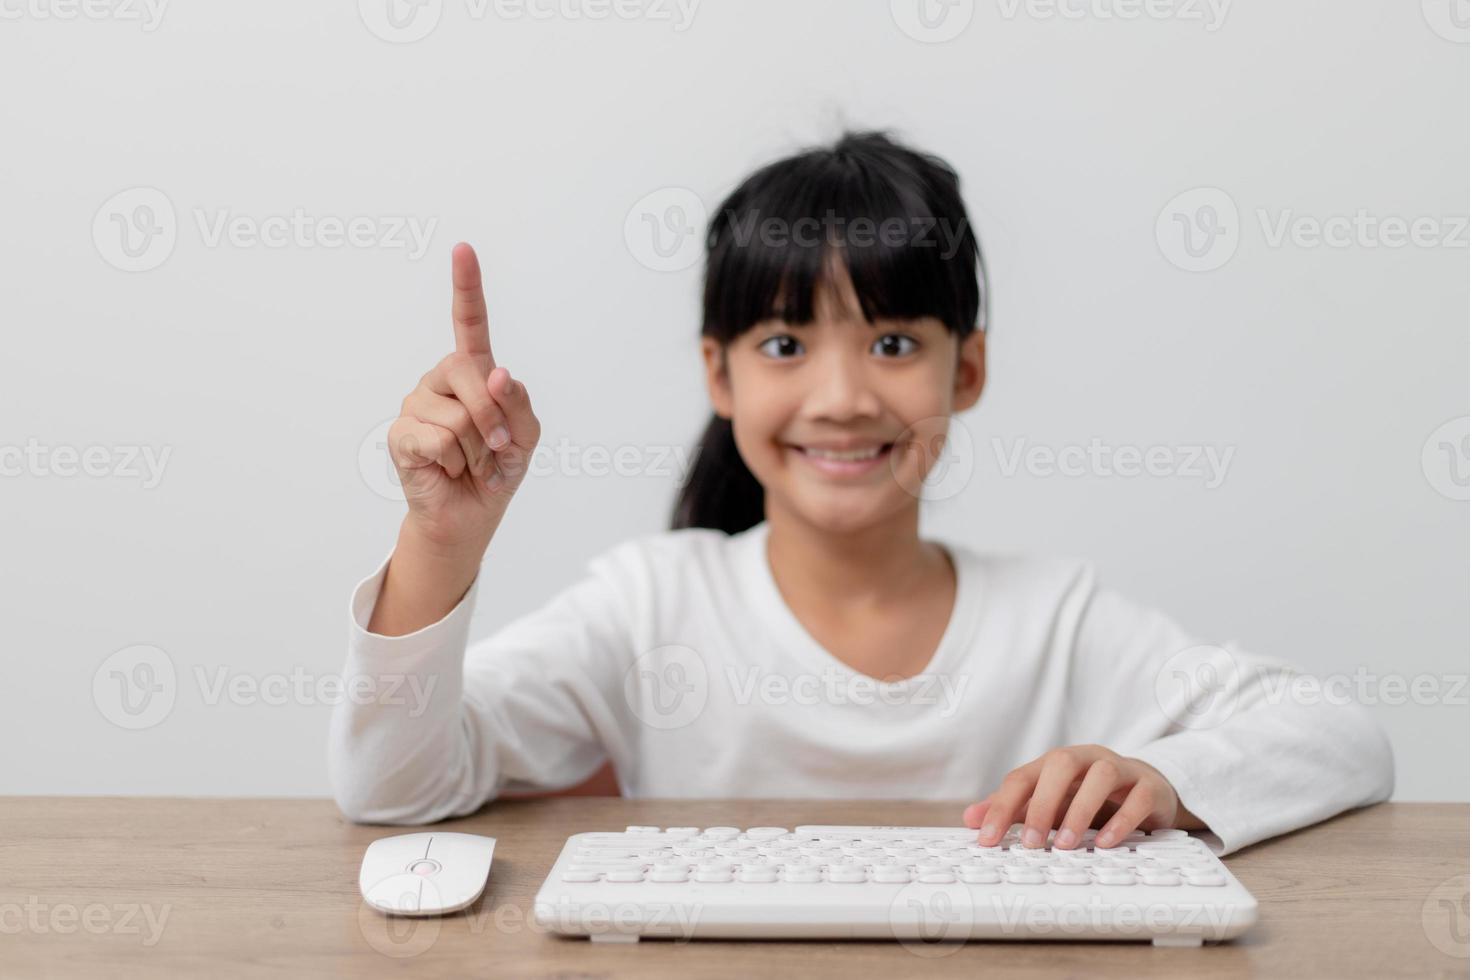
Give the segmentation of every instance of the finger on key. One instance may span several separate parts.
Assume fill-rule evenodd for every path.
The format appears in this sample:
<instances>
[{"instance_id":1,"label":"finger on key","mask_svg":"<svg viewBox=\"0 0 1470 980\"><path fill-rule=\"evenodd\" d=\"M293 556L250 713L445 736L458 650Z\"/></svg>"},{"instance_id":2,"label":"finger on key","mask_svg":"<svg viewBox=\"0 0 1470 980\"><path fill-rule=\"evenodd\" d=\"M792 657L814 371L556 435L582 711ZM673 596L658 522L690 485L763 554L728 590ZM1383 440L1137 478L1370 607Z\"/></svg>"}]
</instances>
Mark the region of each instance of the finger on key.
<instances>
[{"instance_id":1,"label":"finger on key","mask_svg":"<svg viewBox=\"0 0 1470 980\"><path fill-rule=\"evenodd\" d=\"M1116 764L1107 759L1099 759L1090 766L1067 809L1054 843L1058 849L1069 849L1075 846L1109 796L1117 787L1120 774Z\"/></svg>"},{"instance_id":2,"label":"finger on key","mask_svg":"<svg viewBox=\"0 0 1470 980\"><path fill-rule=\"evenodd\" d=\"M1082 772L1082 761L1065 751L1050 754L1026 809L1022 842L1025 847L1043 847L1055 820L1063 797Z\"/></svg>"},{"instance_id":3,"label":"finger on key","mask_svg":"<svg viewBox=\"0 0 1470 980\"><path fill-rule=\"evenodd\" d=\"M1097 834L1097 842L1099 846L1111 846L1124 838L1154 813L1157 790L1150 781L1140 780L1132 789L1118 810Z\"/></svg>"},{"instance_id":4,"label":"finger on key","mask_svg":"<svg viewBox=\"0 0 1470 980\"><path fill-rule=\"evenodd\" d=\"M1021 807L1030 796L1036 781L1036 770L1034 764L1029 764L1006 775L999 790L987 798L990 806L979 835L979 842L983 845L993 845L999 842L1014 820Z\"/></svg>"}]
</instances>

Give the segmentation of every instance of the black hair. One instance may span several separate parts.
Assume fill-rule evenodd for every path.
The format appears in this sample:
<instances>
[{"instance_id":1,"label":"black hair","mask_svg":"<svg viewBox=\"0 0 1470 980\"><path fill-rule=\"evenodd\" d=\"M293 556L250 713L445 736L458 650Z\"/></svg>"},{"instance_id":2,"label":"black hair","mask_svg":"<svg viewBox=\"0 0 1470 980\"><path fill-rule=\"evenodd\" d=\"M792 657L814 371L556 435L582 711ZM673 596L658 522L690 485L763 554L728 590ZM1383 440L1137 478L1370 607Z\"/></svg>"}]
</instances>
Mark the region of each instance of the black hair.
<instances>
[{"instance_id":1,"label":"black hair","mask_svg":"<svg viewBox=\"0 0 1470 980\"><path fill-rule=\"evenodd\" d=\"M707 232L702 334L727 346L751 327L774 317L796 325L813 322L816 290L828 282L832 261L844 262L865 319L935 317L961 339L987 327L988 289L982 252L963 203L957 174L942 158L907 148L882 131L846 132L832 145L812 148L762 167L743 181L716 209ZM765 491L738 453L731 421L713 414L704 431L674 508L672 528L712 528L734 535L764 520Z\"/></svg>"}]
</instances>

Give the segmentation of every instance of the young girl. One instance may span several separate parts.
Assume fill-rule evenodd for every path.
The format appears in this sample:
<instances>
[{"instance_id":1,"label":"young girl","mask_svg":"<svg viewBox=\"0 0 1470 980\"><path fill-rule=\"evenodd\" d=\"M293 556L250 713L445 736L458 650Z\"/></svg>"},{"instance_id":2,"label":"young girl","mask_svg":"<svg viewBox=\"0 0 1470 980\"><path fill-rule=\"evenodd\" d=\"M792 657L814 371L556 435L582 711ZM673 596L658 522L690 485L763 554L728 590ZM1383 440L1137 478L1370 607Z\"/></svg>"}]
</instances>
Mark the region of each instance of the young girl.
<instances>
[{"instance_id":1,"label":"young girl","mask_svg":"<svg viewBox=\"0 0 1470 980\"><path fill-rule=\"evenodd\" d=\"M1165 616L1106 589L1087 562L999 555L918 536L920 494L952 415L975 406L985 382L985 274L955 173L941 160L868 132L770 164L746 179L717 210L708 237L701 351L713 410L669 531L636 537L595 556L579 581L493 635L466 645L478 570L541 434L525 387L493 359L478 262L467 244L453 250L454 349L406 397L388 441L409 505L393 553L352 595L347 680L372 692L384 678L408 675L424 698L345 699L334 714L328 758L337 802L352 821L413 825L470 813L501 794L573 787L611 761L623 794L638 797L875 797L979 800L955 816L991 845L1015 822L1024 824L1024 846L1076 847L1090 826L1105 847L1137 828L1210 829L1229 851L1391 794L1394 762L1385 735L1361 707L1291 697L1289 664L1197 641Z\"/></svg>"}]
</instances>

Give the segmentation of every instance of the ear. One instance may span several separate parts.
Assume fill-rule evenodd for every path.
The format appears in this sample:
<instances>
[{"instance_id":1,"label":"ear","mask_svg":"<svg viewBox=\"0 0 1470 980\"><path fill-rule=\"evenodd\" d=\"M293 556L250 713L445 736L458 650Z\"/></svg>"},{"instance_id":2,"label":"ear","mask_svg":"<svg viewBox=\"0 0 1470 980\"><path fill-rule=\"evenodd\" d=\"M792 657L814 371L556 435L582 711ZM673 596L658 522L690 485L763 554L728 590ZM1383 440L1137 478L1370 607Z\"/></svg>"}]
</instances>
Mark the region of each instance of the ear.
<instances>
[{"instance_id":1,"label":"ear","mask_svg":"<svg viewBox=\"0 0 1470 980\"><path fill-rule=\"evenodd\" d=\"M704 362L706 375L706 383L713 409L718 416L729 420L733 414L733 398L724 348L715 338L703 337L701 341L701 351Z\"/></svg>"},{"instance_id":2,"label":"ear","mask_svg":"<svg viewBox=\"0 0 1470 980\"><path fill-rule=\"evenodd\" d=\"M959 343L952 411L957 413L971 408L978 402L986 381L986 337L984 331L977 329Z\"/></svg>"}]
</instances>

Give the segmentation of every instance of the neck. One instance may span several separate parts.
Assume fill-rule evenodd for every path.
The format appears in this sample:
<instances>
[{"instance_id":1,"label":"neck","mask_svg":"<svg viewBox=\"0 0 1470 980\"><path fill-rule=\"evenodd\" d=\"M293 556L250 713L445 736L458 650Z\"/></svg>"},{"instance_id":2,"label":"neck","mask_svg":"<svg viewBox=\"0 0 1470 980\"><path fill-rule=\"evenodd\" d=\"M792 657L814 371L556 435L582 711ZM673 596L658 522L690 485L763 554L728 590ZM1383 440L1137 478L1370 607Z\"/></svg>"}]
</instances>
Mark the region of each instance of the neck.
<instances>
[{"instance_id":1,"label":"neck","mask_svg":"<svg viewBox=\"0 0 1470 980\"><path fill-rule=\"evenodd\" d=\"M922 541L918 533L918 504L894 518L856 530L835 532L809 524L796 514L767 502L766 515L769 530L766 553L774 577L784 593L818 597L825 606L850 608L879 606L933 580L931 576L949 574L948 560L940 546Z\"/></svg>"}]
</instances>

